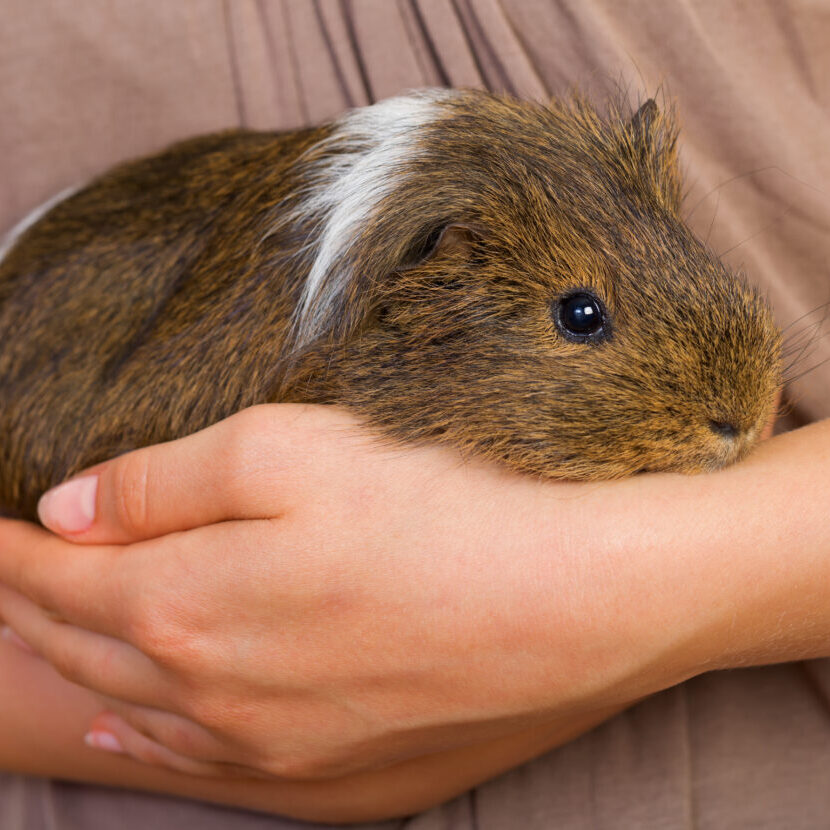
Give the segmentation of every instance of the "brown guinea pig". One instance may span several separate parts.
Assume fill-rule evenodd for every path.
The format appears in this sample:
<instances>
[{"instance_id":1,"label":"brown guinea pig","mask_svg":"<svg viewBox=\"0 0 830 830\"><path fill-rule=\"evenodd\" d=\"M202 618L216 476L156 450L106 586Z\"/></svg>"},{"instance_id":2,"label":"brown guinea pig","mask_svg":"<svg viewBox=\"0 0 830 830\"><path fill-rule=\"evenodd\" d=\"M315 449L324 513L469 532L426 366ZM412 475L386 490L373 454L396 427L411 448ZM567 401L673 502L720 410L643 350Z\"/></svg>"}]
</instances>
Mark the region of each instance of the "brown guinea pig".
<instances>
[{"instance_id":1,"label":"brown guinea pig","mask_svg":"<svg viewBox=\"0 0 830 830\"><path fill-rule=\"evenodd\" d=\"M426 90L353 111L331 125L288 133L233 131L186 141L153 156L119 166L55 204L6 242L0 277L0 510L31 519L40 493L65 478L112 455L193 432L252 404L275 401L334 402L351 408L386 435L405 440L442 441L531 473L552 477L609 478L646 470L705 471L731 463L748 451L771 414L779 379L780 337L767 304L690 232L679 216L680 190L674 120L649 101L630 119L614 106L604 117L579 97L542 105L476 91Z\"/></svg>"}]
</instances>

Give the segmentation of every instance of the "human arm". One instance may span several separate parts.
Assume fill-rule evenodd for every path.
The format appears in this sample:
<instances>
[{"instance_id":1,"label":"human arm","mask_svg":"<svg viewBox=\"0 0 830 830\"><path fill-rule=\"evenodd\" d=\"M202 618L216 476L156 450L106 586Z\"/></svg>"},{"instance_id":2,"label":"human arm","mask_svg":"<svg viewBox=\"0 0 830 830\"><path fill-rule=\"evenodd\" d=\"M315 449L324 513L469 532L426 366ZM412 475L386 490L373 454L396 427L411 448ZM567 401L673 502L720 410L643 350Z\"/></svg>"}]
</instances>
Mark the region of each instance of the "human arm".
<instances>
[{"instance_id":1,"label":"human arm","mask_svg":"<svg viewBox=\"0 0 830 830\"><path fill-rule=\"evenodd\" d=\"M417 812L479 782L578 735L611 713L595 713L589 718L554 721L544 728L521 733L485 745L459 749L428 758L421 758L381 770L333 780L306 782L224 776L207 778L187 775L159 766L141 763L123 755L112 755L84 746L83 735L102 706L93 694L60 677L46 662L33 658L8 643L0 642L0 769L31 775L150 791L268 812L285 814L323 822L370 821L404 813Z\"/></svg>"},{"instance_id":2,"label":"human arm","mask_svg":"<svg viewBox=\"0 0 830 830\"><path fill-rule=\"evenodd\" d=\"M262 753L267 730L245 736L237 723L225 723L226 744L209 755L292 777L322 778L336 771L354 772L399 757L456 746L517 732L516 713L531 723L569 722L620 706L706 668L827 653L825 544L820 507L829 489L820 464L830 439L824 424L775 440L739 467L706 477L650 476L600 485L542 484L459 459L446 451L377 447L342 414L303 408L289 445L250 453L248 471L230 478L215 451L210 470L172 454L173 466L144 477L151 485L174 478L173 469L186 470L184 490L158 503L147 515L206 523L198 508L203 501L236 514L242 505L264 508L235 487L253 478L253 493L300 491L298 505L283 504L274 528L293 514L303 531L283 540L285 552L256 545L281 561L291 552L293 569L315 555L314 584L338 585L339 602L326 606L344 635L353 634L361 612L400 624L367 626L357 654L345 638L330 637L314 652L314 624L307 626L313 660L291 662L291 672L305 672L299 687L334 690L372 715L373 741L354 745L354 724L342 723L329 734L336 746L302 746L283 722L269 737L270 749L292 747L287 767ZM68 618L86 610L77 606L86 566L95 606L106 607L107 564L113 556L122 563L155 550L160 558L145 563L162 594L142 611L163 609L173 598L205 599L207 567L187 568L179 575L197 581L186 591L166 568L185 548L85 548L75 548L20 535L32 529L8 524L0 557L3 580L29 591ZM262 692L261 682L235 687L220 649L246 641L239 630L220 631L233 616L222 612L227 596L213 596L216 625L202 643L207 653L184 649L166 660L181 679L189 677L188 701L169 702L172 709L197 717L192 701L199 698L202 717L209 702L216 714ZM71 677L96 664L68 648L70 629L27 612L5 596L0 613ZM99 529L116 515L106 505L107 493L135 492L124 461L101 470ZM287 408L271 408L245 417L248 432L285 433ZM309 589L300 605L276 606L292 624L316 619L321 597L311 583L299 583ZM365 670L404 641L409 683L395 683L394 661ZM806 480L813 484L793 526L790 489ZM420 733L401 729L401 713L414 712L437 728ZM220 443L240 472L246 455L225 433ZM237 565L242 551L228 544L212 553L200 544L194 562L231 550ZM382 693L369 702L361 688L361 669ZM224 493L208 498L211 471L219 471ZM131 612L120 602L103 614L111 621ZM241 443L260 450L267 436L248 435ZM323 708L308 714L318 740ZM154 730L122 708L122 713L151 734ZM780 557L782 538L788 538L790 559ZM184 644L180 629L164 639ZM266 666L285 676L286 662ZM140 585L138 569L122 575ZM160 541L179 545L187 534ZM286 633L272 618L276 638ZM193 470L207 477L196 487ZM202 494L188 505L186 492ZM225 523L222 533L244 525ZM181 627L181 616L166 623Z\"/></svg>"}]
</instances>

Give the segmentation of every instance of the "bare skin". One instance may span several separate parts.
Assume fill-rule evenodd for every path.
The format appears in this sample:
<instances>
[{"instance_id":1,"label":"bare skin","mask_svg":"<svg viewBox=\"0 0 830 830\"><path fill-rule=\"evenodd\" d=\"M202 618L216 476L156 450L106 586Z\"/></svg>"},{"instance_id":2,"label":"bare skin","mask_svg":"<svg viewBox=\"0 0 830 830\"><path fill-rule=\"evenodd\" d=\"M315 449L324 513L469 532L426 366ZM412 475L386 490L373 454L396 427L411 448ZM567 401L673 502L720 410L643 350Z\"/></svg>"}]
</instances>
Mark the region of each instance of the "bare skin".
<instances>
[{"instance_id":1,"label":"bare skin","mask_svg":"<svg viewBox=\"0 0 830 830\"><path fill-rule=\"evenodd\" d=\"M343 413L300 407L267 407L184 440L99 467L95 521L68 544L20 522L0 524L0 615L66 676L106 696L106 716L92 695L69 685L39 659L5 645L1 677L16 677L14 689L0 689L0 765L10 769L174 792L327 821L368 820L424 808L564 741L635 700L707 669L830 654L826 510L830 487L830 422L773 439L738 466L707 476L652 475L601 485L540 483L459 459L447 450L379 447ZM146 763L189 772L183 775L96 753L80 742L90 725L119 739L126 752ZM232 559L235 585L219 578ZM61 723L55 721L54 694L62 700ZM272 628L267 653L262 651L264 625ZM270 776L270 780L239 780L238 773ZM133 538L159 539L122 547Z\"/></svg>"},{"instance_id":2,"label":"bare skin","mask_svg":"<svg viewBox=\"0 0 830 830\"><path fill-rule=\"evenodd\" d=\"M412 760L377 771L348 776L340 780L298 782L230 776L208 778L183 774L123 756L115 756L84 746L83 738L92 720L102 711L96 696L62 678L49 665L7 642L0 647L0 750L0 769L26 774L165 793L234 806L301 817L308 820L334 823L371 821L419 811L471 787L482 780L517 765L571 739L614 713L608 710L579 718L560 718L497 741Z\"/></svg>"}]
</instances>

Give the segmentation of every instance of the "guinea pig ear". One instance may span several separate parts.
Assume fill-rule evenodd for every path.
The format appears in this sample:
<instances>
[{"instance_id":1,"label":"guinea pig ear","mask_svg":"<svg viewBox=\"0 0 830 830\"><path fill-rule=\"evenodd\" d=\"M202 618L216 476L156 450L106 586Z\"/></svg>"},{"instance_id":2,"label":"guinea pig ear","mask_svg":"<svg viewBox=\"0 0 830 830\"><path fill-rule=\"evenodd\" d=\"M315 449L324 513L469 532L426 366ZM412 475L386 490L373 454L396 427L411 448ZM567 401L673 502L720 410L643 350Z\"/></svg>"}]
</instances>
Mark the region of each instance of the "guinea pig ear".
<instances>
[{"instance_id":1,"label":"guinea pig ear","mask_svg":"<svg viewBox=\"0 0 830 830\"><path fill-rule=\"evenodd\" d=\"M647 137L659 113L658 106L653 98L649 98L637 111L632 117L629 123L629 130L636 136L640 136Z\"/></svg>"},{"instance_id":2,"label":"guinea pig ear","mask_svg":"<svg viewBox=\"0 0 830 830\"><path fill-rule=\"evenodd\" d=\"M649 97L638 109L625 126L624 142L626 151L636 172L635 183L647 191L647 195L656 196L666 207L679 212L681 197L681 188L676 149L678 130L673 110L661 111L654 99Z\"/></svg>"},{"instance_id":3,"label":"guinea pig ear","mask_svg":"<svg viewBox=\"0 0 830 830\"><path fill-rule=\"evenodd\" d=\"M480 236L480 232L470 226L457 223L452 223L436 227L418 239L407 253L397 271L407 271L419 266L430 260L443 256L457 254L465 255L471 251L475 242Z\"/></svg>"}]
</instances>

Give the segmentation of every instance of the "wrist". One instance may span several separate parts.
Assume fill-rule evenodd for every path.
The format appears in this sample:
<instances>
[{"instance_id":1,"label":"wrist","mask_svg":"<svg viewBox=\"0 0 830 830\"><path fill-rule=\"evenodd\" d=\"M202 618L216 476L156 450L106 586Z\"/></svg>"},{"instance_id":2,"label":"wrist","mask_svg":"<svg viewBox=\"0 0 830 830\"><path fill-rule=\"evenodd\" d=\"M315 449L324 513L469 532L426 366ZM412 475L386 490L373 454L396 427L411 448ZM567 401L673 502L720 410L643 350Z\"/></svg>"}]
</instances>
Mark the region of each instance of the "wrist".
<instances>
[{"instance_id":1,"label":"wrist","mask_svg":"<svg viewBox=\"0 0 830 830\"><path fill-rule=\"evenodd\" d=\"M646 622L661 631L667 642L667 666L673 666L679 679L709 670L824 656L830 653L830 532L825 507L830 501L830 422L809 427L765 443L747 461L712 475L689 477L643 477L642 481L631 480L643 507L628 506L635 523L628 527L627 542L632 558L651 568L652 602L644 602ZM643 542L640 521L648 530L649 539Z\"/></svg>"},{"instance_id":2,"label":"wrist","mask_svg":"<svg viewBox=\"0 0 830 830\"><path fill-rule=\"evenodd\" d=\"M651 481L656 475L623 481L595 483L548 483L539 485L534 506L532 531L523 533L529 543L525 552L524 583L514 591L516 607L527 633L523 646L536 675L525 679L524 688L535 691L534 710L541 711L546 703L555 713L625 705L681 681L697 672L692 642L707 622L699 617L692 619L676 614L678 568L671 539L666 536L670 523L656 533L652 522L654 509L667 510L666 498ZM662 476L673 479L682 489L689 476Z\"/></svg>"},{"instance_id":3,"label":"wrist","mask_svg":"<svg viewBox=\"0 0 830 830\"><path fill-rule=\"evenodd\" d=\"M830 523L826 520L830 503L830 420L783 435L763 445L747 462L731 471L726 492L733 512L731 537L734 547L726 551L729 567L725 568L727 596L732 600L731 614L719 627L723 648L721 662L727 667L806 659L830 655Z\"/></svg>"}]
</instances>

